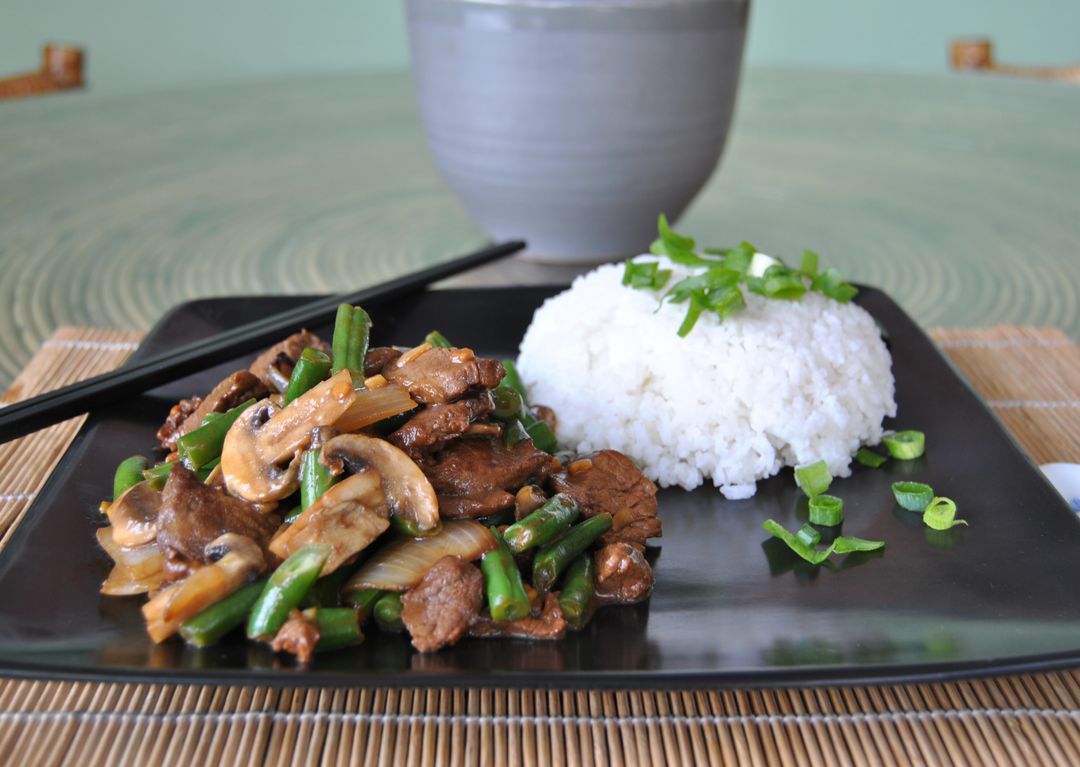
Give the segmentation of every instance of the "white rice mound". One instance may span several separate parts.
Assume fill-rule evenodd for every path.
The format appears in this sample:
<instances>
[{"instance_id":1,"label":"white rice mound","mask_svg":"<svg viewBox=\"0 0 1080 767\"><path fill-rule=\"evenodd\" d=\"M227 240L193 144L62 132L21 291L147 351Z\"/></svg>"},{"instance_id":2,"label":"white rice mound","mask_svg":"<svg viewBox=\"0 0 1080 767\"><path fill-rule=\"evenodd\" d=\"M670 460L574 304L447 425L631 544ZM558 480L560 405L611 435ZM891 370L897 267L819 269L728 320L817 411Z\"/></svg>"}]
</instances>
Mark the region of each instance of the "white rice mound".
<instances>
[{"instance_id":1,"label":"white rice mound","mask_svg":"<svg viewBox=\"0 0 1080 767\"><path fill-rule=\"evenodd\" d=\"M628 454L658 484L693 489L709 478L728 499L754 496L757 480L776 474L782 468L825 460L833 476L849 476L852 457L861 444L876 444L882 437L882 418L896 414L890 356L871 315L853 303L842 304L810 290L798 301L771 300L744 290L747 306L722 322L713 312L704 311L686 338L676 335L688 305L666 303L657 311L660 293L621 286L623 265L604 265L576 279L570 289L546 301L536 313L521 343L518 368L532 402L555 409L560 443L581 454L609 448ZM662 267L674 270L668 286L695 272L660 258Z\"/></svg>"}]
</instances>

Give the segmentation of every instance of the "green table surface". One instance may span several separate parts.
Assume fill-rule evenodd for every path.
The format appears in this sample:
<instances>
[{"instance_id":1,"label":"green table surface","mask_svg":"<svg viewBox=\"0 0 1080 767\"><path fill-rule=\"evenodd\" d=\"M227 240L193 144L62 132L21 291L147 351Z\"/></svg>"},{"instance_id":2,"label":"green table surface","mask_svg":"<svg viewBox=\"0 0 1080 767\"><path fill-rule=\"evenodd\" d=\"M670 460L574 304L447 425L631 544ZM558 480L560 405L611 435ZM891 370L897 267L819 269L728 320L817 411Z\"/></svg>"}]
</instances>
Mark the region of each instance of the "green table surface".
<instances>
[{"instance_id":1,"label":"green table surface","mask_svg":"<svg viewBox=\"0 0 1080 767\"><path fill-rule=\"evenodd\" d=\"M145 329L169 307L189 299L226 294L328 292L369 284L472 249L485 238L443 182L427 153L407 73L288 80L118 96L77 93L0 103L0 383L7 383L55 326L70 323ZM733 130L719 169L682 221L682 229L711 244L751 241L765 252L793 257L809 246L852 279L884 288L924 325L1051 324L1080 336L1080 87L969 76L927 76L750 69L744 77ZM580 267L553 267L513 260L453 279L455 285L508 285L567 281Z\"/></svg>"}]
</instances>

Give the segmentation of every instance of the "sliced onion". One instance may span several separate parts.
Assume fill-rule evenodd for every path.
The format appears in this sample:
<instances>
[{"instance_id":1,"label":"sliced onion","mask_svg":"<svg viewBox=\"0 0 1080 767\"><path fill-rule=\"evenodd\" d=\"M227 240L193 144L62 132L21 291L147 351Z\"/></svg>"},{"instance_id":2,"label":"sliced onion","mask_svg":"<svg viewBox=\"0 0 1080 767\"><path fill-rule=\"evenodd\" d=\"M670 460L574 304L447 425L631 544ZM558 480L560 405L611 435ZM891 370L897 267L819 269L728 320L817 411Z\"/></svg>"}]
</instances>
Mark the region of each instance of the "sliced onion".
<instances>
[{"instance_id":1,"label":"sliced onion","mask_svg":"<svg viewBox=\"0 0 1080 767\"><path fill-rule=\"evenodd\" d=\"M333 425L336 430L343 433L352 432L387 418L414 409L416 405L405 388L396 384L388 384L377 388L358 391L354 400L345 412Z\"/></svg>"},{"instance_id":2,"label":"sliced onion","mask_svg":"<svg viewBox=\"0 0 1080 767\"><path fill-rule=\"evenodd\" d=\"M116 596L123 596L146 593L157 589L165 579L164 558L155 542L135 547L122 547L117 545L113 539L111 526L97 529L96 535L100 545L116 564L101 588L101 593Z\"/></svg>"},{"instance_id":3,"label":"sliced onion","mask_svg":"<svg viewBox=\"0 0 1080 767\"><path fill-rule=\"evenodd\" d=\"M369 588L401 592L416 586L432 566L444 556L458 556L467 561L475 560L496 547L496 541L488 529L478 522L471 520L443 521L442 533L425 538L396 540L374 553L346 583L343 591L354 591Z\"/></svg>"}]
</instances>

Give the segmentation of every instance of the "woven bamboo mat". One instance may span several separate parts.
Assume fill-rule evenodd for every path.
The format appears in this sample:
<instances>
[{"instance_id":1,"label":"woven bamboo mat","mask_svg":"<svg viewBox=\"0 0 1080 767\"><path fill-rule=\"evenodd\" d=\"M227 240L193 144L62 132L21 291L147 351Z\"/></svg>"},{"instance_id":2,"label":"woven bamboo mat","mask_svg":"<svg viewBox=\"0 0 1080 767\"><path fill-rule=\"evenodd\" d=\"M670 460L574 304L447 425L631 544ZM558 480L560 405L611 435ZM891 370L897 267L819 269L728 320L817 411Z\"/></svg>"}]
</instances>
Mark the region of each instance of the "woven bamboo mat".
<instances>
[{"instance_id":1,"label":"woven bamboo mat","mask_svg":"<svg viewBox=\"0 0 1080 767\"><path fill-rule=\"evenodd\" d=\"M319 690L0 680L0 765L220 764L537 765L780 764L789 765L1080 764L1080 669L1067 671L947 683L865 687L667 692L455 689ZM1003 326L977 330L941 330L931 333L957 367L972 382L1037 462L1080 460L1080 349L1058 330ZM136 347L138 336L130 332L64 328L53 335L0 402L8 402L115 367ZM82 422L76 419L0 447L0 547L20 519Z\"/></svg>"}]
</instances>

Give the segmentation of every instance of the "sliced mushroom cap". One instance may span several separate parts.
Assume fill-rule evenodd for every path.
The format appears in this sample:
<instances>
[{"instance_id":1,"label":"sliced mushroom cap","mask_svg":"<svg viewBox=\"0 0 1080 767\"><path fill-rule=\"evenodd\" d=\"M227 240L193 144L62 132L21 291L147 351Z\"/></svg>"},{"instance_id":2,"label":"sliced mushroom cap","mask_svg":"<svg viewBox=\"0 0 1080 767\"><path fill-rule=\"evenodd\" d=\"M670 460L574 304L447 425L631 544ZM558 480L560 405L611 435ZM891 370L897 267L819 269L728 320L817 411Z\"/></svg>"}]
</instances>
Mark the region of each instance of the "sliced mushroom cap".
<instances>
[{"instance_id":1,"label":"sliced mushroom cap","mask_svg":"<svg viewBox=\"0 0 1080 767\"><path fill-rule=\"evenodd\" d=\"M295 491L297 486L300 453L311 441L314 430L333 424L356 398L348 370L319 384L284 408L279 408L269 400L263 400L244 411L229 430L224 441L220 466L229 493L254 503L265 503L282 499ZM286 461L290 462L284 469L281 465Z\"/></svg>"},{"instance_id":2,"label":"sliced mushroom cap","mask_svg":"<svg viewBox=\"0 0 1080 767\"><path fill-rule=\"evenodd\" d=\"M284 559L310 543L319 543L331 546L331 553L322 570L322 576L332 572L370 544L389 527L387 499L383 492L379 476L373 470L364 470L349 477L332 487L274 538L270 545L271 552Z\"/></svg>"},{"instance_id":3,"label":"sliced mushroom cap","mask_svg":"<svg viewBox=\"0 0 1080 767\"><path fill-rule=\"evenodd\" d=\"M422 531L433 530L439 523L439 510L437 497L431 484L420 468L407 454L387 441L358 434L343 434L330 440L322 447L321 458L322 462L337 473L346 465L355 472L369 467L378 474L391 511L401 517L411 521Z\"/></svg>"},{"instance_id":4,"label":"sliced mushroom cap","mask_svg":"<svg viewBox=\"0 0 1080 767\"><path fill-rule=\"evenodd\" d=\"M112 538L118 546L125 547L139 546L153 541L157 534L157 520L162 504L162 495L151 487L149 481L143 481L131 487L108 507L107 515L112 525Z\"/></svg>"}]
</instances>

